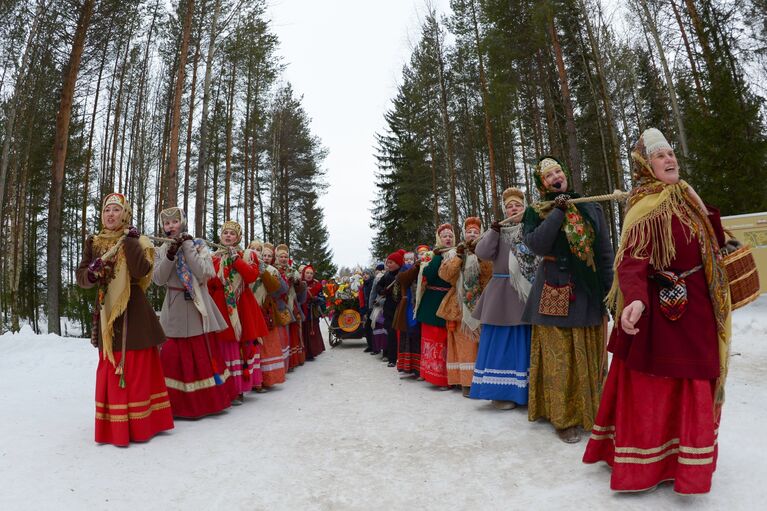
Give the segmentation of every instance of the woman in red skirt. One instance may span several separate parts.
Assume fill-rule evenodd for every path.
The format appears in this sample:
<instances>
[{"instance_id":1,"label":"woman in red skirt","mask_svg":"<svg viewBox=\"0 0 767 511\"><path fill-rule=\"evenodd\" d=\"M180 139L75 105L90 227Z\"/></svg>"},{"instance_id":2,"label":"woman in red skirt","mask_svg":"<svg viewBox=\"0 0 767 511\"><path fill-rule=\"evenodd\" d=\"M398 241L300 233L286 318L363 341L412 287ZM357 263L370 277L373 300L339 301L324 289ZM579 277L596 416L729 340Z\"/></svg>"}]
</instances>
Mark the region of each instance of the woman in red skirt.
<instances>
[{"instance_id":1,"label":"woman in red skirt","mask_svg":"<svg viewBox=\"0 0 767 511\"><path fill-rule=\"evenodd\" d=\"M310 264L302 269L302 280L306 283L307 293L306 301L303 305L303 311L305 318L302 325L303 331L303 338L305 342L307 350L306 356L307 360L312 360L325 350L324 342L320 328L320 320L321 312L320 305L324 300L322 293L322 286L321 282L315 279L315 273L314 269Z\"/></svg>"},{"instance_id":2,"label":"woman in red skirt","mask_svg":"<svg viewBox=\"0 0 767 511\"><path fill-rule=\"evenodd\" d=\"M208 281L209 291L228 325L227 329L217 334L227 367L234 381L235 395L231 396L233 405L243 404L244 394L262 385L262 377L260 365L260 340L269 331L249 285L259 277L259 263L256 254L250 250L242 251L239 247L243 228L235 221L227 221L222 225L221 244L228 248L217 251L213 258L216 275Z\"/></svg>"},{"instance_id":3,"label":"woman in red skirt","mask_svg":"<svg viewBox=\"0 0 767 511\"><path fill-rule=\"evenodd\" d=\"M180 208L174 207L161 211L160 220L162 231L174 240L159 247L156 255L153 279L156 285L167 287L160 318L167 340L160 353L174 417L197 418L220 412L230 406L233 381L229 376L214 332L225 331L228 325L208 293L207 281L215 275L211 255L204 241L186 234L186 217Z\"/></svg>"},{"instance_id":4,"label":"woman in red skirt","mask_svg":"<svg viewBox=\"0 0 767 511\"><path fill-rule=\"evenodd\" d=\"M683 494L708 493L717 459L717 439L729 350L730 305L728 285L719 254L724 238L718 210L704 204L692 188L679 178L679 167L671 146L657 129L648 129L641 136L632 153L635 187L631 192L620 245L615 261L615 277L608 301L616 311L616 322L607 348L614 354L594 426L583 459L587 464L605 460L612 467L611 488L616 491L641 491L655 488L660 482L674 480L674 491Z\"/></svg>"},{"instance_id":5,"label":"woman in red skirt","mask_svg":"<svg viewBox=\"0 0 767 511\"><path fill-rule=\"evenodd\" d=\"M284 328L280 326L277 302L278 297L287 292L287 285L280 275L278 271L272 264L274 260L274 246L267 242L262 244L256 244L256 252L260 246L264 267L259 277L253 285L254 294L261 308L268 325L268 332L263 338L261 365L262 369L264 388L270 388L274 385L284 383L286 375L285 357L283 355L283 348Z\"/></svg>"},{"instance_id":6,"label":"woman in red skirt","mask_svg":"<svg viewBox=\"0 0 767 511\"><path fill-rule=\"evenodd\" d=\"M288 285L288 292L283 298L290 315L290 321L285 326L289 341L289 348L287 366L289 372L294 370L297 366L302 365L305 358L301 330L301 319L300 305L305 299L305 286L301 281L300 274L291 265L288 246L284 244L280 244L275 248L276 266L283 279Z\"/></svg>"},{"instance_id":7,"label":"woman in red skirt","mask_svg":"<svg viewBox=\"0 0 767 511\"><path fill-rule=\"evenodd\" d=\"M77 270L77 284L83 288L98 288L97 302L93 320L92 343L99 348L99 361L96 377L96 403L95 442L126 446L132 441L147 441L156 434L174 427L170 404L157 346L165 342L165 336L155 313L144 294L151 281L154 258L154 248L150 241L131 226L132 217L130 205L122 194L113 193L106 196L103 202L101 219L103 227L98 235L87 237L83 258Z\"/></svg>"},{"instance_id":8,"label":"woman in red skirt","mask_svg":"<svg viewBox=\"0 0 767 511\"><path fill-rule=\"evenodd\" d=\"M443 261L451 259L456 254L454 246L455 237L453 227L449 224L441 224L437 230L437 246L434 251L434 256L429 262L421 266L416 299L416 319L421 325L421 347L420 376L428 382L437 386L442 390L448 390L447 365L447 338L446 321L435 314L452 285L439 277L439 268Z\"/></svg>"}]
</instances>

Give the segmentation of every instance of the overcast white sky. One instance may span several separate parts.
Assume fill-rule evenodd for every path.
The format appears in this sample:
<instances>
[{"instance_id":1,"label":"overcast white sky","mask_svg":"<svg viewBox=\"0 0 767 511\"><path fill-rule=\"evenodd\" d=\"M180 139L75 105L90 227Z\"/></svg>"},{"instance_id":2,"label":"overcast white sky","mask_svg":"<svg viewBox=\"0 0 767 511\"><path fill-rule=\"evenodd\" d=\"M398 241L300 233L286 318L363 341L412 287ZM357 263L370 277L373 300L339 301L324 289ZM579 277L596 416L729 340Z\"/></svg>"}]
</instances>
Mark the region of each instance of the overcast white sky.
<instances>
[{"instance_id":1,"label":"overcast white sky","mask_svg":"<svg viewBox=\"0 0 767 511\"><path fill-rule=\"evenodd\" d=\"M274 30L281 42L280 52L287 66L286 75L296 92L304 96L304 106L312 121L312 129L329 151L325 164L329 189L321 201L324 211L336 264L346 266L368 263L370 246L373 233L369 226L371 202L375 195L374 174L376 169L374 156L375 134L385 128L383 116L395 94L402 66L409 60L411 46L418 41L419 21L426 9L426 0L272 0L269 8ZM433 4L439 13L449 12L449 0L433 0Z\"/></svg>"}]
</instances>

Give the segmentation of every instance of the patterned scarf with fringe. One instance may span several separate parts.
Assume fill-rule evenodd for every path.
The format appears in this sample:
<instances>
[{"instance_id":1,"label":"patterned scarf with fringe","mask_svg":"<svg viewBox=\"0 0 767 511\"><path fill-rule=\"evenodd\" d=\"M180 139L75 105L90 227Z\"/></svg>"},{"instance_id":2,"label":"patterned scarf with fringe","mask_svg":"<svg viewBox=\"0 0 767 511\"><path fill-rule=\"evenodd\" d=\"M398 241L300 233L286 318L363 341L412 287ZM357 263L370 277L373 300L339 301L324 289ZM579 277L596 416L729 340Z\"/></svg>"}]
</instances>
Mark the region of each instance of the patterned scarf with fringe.
<instances>
[{"instance_id":1,"label":"patterned scarf with fringe","mask_svg":"<svg viewBox=\"0 0 767 511\"><path fill-rule=\"evenodd\" d=\"M634 164L634 178L640 184L631 191L620 243L614 262L614 279L606 300L608 307L615 312L614 318L620 317L624 304L618 281L618 268L627 251L632 258L645 259L657 270L667 269L677 254L671 227L673 217L679 218L691 238L695 237L698 241L710 298L712 302L717 326L720 375L716 382L715 403L718 408L724 401L724 385L727 376L730 344L731 310L728 281L719 253L717 238L704 206L695 192L682 180L675 184L666 184L656 180L644 155L640 139L639 149L631 153Z\"/></svg>"}]
</instances>

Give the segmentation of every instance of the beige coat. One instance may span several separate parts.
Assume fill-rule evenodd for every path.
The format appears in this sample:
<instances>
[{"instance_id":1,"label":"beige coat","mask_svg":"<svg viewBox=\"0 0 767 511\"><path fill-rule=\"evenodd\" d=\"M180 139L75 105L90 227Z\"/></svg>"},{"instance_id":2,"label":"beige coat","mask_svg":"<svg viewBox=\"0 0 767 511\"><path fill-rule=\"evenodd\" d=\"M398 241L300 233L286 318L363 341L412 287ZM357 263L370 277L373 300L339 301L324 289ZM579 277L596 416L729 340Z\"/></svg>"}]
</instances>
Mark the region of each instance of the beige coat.
<instances>
[{"instance_id":1,"label":"beige coat","mask_svg":"<svg viewBox=\"0 0 767 511\"><path fill-rule=\"evenodd\" d=\"M455 257L442 263L439 270L439 277L453 285L446 295L437 311L437 315L447 321L452 321L461 322L463 319L463 314L462 307L458 299L458 295L456 287L462 267L463 261L463 257ZM480 285L483 290L492 276L492 263L488 261L480 261Z\"/></svg>"},{"instance_id":2,"label":"beige coat","mask_svg":"<svg viewBox=\"0 0 767 511\"><path fill-rule=\"evenodd\" d=\"M183 243L178 250L182 250L193 276L196 300L185 299L184 287L176 272L176 259L170 261L166 256L169 244L165 244L156 250L153 278L153 282L159 286L166 286L166 293L161 312L160 321L167 337L176 338L184 338L201 335L205 333L221 331L227 329L227 324L208 292L207 281L215 274L210 253L204 245L197 250L192 241L188 240Z\"/></svg>"}]
</instances>

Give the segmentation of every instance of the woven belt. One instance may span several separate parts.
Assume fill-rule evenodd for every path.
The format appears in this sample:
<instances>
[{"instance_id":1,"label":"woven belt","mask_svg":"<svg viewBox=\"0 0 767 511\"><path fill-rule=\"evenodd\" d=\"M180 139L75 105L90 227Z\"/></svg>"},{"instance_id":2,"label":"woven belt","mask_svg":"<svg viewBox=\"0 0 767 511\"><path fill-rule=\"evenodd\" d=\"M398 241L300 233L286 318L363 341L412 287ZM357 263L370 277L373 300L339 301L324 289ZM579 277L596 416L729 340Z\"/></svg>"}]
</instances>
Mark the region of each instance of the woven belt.
<instances>
[{"instance_id":1,"label":"woven belt","mask_svg":"<svg viewBox=\"0 0 767 511\"><path fill-rule=\"evenodd\" d=\"M554 262L558 261L556 260L558 259L554 256L545 256L541 258L545 261Z\"/></svg>"},{"instance_id":2,"label":"woven belt","mask_svg":"<svg viewBox=\"0 0 767 511\"><path fill-rule=\"evenodd\" d=\"M427 285L426 288L428 290L443 292L447 292L451 289L448 287L442 287Z\"/></svg>"},{"instance_id":3,"label":"woven belt","mask_svg":"<svg viewBox=\"0 0 767 511\"><path fill-rule=\"evenodd\" d=\"M173 291L182 292L186 292L186 289L184 288L180 288L171 286L167 286L168 289Z\"/></svg>"},{"instance_id":4,"label":"woven belt","mask_svg":"<svg viewBox=\"0 0 767 511\"><path fill-rule=\"evenodd\" d=\"M506 274L494 273L492 275L493 278L510 278L510 274Z\"/></svg>"}]
</instances>

